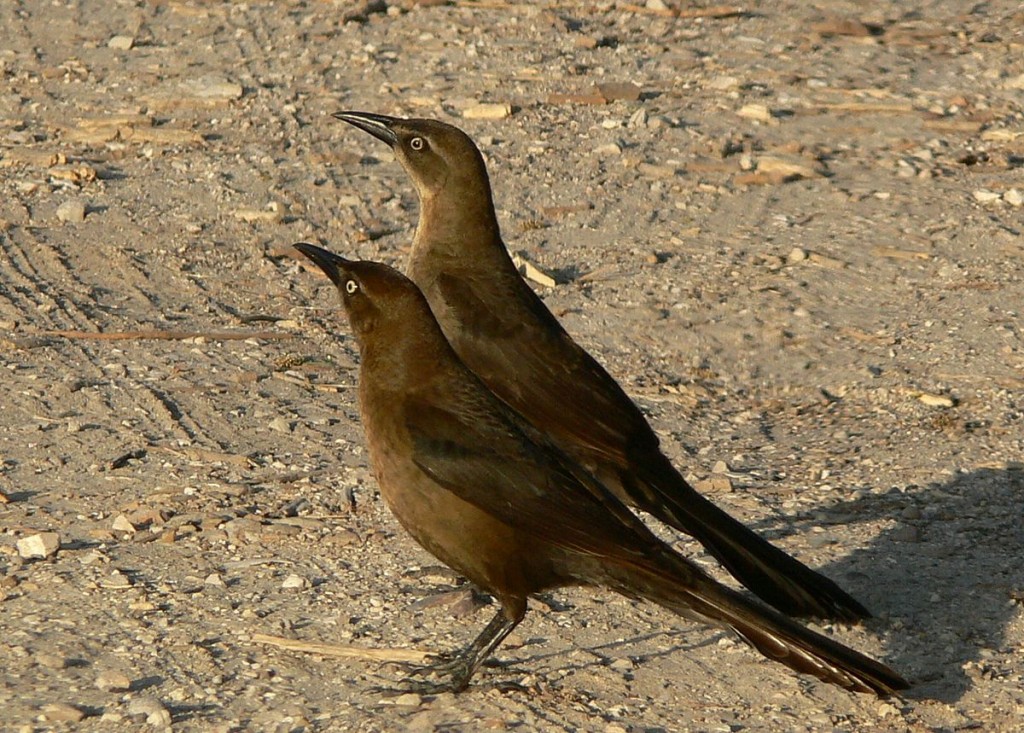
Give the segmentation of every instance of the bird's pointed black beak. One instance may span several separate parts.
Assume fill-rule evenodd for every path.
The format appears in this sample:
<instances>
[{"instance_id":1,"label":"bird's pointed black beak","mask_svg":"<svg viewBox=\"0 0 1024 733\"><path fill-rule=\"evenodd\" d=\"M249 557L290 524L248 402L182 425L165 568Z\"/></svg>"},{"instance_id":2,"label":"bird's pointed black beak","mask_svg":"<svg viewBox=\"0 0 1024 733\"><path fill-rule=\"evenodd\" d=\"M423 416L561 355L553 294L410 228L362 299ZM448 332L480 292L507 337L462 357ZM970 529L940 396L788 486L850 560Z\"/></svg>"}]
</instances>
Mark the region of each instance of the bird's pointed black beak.
<instances>
[{"instance_id":1,"label":"bird's pointed black beak","mask_svg":"<svg viewBox=\"0 0 1024 733\"><path fill-rule=\"evenodd\" d=\"M320 247L304 242L293 244L293 247L307 257L323 271L336 286L340 286L351 262Z\"/></svg>"},{"instance_id":2,"label":"bird's pointed black beak","mask_svg":"<svg viewBox=\"0 0 1024 733\"><path fill-rule=\"evenodd\" d=\"M366 112L343 111L332 114L336 118L346 122L368 133L392 147L397 144L398 138L393 125L400 120L394 117Z\"/></svg>"}]
</instances>

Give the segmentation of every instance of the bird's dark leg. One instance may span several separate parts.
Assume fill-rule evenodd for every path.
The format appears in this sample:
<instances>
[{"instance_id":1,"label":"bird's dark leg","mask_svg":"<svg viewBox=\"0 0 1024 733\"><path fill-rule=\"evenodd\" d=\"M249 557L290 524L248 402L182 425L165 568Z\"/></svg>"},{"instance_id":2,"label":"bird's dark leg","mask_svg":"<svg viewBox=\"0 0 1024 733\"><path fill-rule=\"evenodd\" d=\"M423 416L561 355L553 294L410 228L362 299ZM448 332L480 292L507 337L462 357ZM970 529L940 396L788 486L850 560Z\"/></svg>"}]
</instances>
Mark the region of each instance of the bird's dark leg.
<instances>
[{"instance_id":1,"label":"bird's dark leg","mask_svg":"<svg viewBox=\"0 0 1024 733\"><path fill-rule=\"evenodd\" d=\"M417 691L436 693L443 692L459 692L466 689L472 676L485 660L523 619L526 611L526 601L518 601L503 606L472 643L453 656L441 659L437 662L412 669L409 674L448 676L448 681L440 683L414 683L410 686Z\"/></svg>"}]
</instances>

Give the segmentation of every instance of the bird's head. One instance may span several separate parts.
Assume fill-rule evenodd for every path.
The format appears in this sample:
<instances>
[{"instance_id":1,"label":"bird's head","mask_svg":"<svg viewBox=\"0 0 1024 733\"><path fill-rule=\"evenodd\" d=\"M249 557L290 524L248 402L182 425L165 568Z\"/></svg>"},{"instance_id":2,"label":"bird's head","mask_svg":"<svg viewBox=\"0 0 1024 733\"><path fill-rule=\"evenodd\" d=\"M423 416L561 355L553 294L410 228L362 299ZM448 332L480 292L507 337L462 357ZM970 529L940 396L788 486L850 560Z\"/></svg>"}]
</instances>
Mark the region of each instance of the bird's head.
<instances>
[{"instance_id":1,"label":"bird's head","mask_svg":"<svg viewBox=\"0 0 1024 733\"><path fill-rule=\"evenodd\" d=\"M387 265L370 261L355 261L346 259L317 246L307 243L298 243L293 246L322 270L337 288L357 340L362 347L373 333L384 328L398 329L396 335L404 332L424 308L429 314L429 309L417 287L406 277Z\"/></svg>"},{"instance_id":2,"label":"bird's head","mask_svg":"<svg viewBox=\"0 0 1024 733\"><path fill-rule=\"evenodd\" d=\"M335 112L334 117L349 123L388 144L393 150L398 160L413 179L421 200L426 201L446 194L458 197L457 203L484 199L490 205L490 188L484 161L478 149L468 135L458 128L440 121L428 119L405 119L364 112Z\"/></svg>"}]
</instances>

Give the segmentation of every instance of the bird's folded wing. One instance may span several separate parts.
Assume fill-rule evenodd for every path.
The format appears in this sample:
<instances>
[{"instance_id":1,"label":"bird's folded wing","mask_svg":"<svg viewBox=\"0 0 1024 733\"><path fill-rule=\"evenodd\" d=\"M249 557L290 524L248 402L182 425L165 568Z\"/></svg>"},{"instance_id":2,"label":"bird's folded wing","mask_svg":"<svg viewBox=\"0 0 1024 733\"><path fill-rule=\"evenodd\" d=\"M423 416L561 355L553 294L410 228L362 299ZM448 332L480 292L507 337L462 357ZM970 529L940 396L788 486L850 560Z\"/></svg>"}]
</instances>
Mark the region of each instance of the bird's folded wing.
<instances>
[{"instance_id":1,"label":"bird's folded wing","mask_svg":"<svg viewBox=\"0 0 1024 733\"><path fill-rule=\"evenodd\" d=\"M573 341L535 293L524 285L495 298L483 296L473 278L442 275L437 279L437 286L449 310L459 318L458 331L446 334L464 361L498 396L529 417L531 423L542 425L560 441L566 440L612 464L624 466L629 464L628 452L641 448L657 448L658 440L640 411L613 378L583 349ZM522 309L526 309L533 318L523 318Z\"/></svg>"},{"instance_id":2,"label":"bird's folded wing","mask_svg":"<svg viewBox=\"0 0 1024 733\"><path fill-rule=\"evenodd\" d=\"M407 407L405 423L413 442L413 462L439 485L512 527L534 535L544 541L576 551L628 560L636 559L659 543L644 524L586 471L552 447L532 441L525 430L495 401L489 401L486 409L467 409L465 402L450 408L413 400Z\"/></svg>"}]
</instances>

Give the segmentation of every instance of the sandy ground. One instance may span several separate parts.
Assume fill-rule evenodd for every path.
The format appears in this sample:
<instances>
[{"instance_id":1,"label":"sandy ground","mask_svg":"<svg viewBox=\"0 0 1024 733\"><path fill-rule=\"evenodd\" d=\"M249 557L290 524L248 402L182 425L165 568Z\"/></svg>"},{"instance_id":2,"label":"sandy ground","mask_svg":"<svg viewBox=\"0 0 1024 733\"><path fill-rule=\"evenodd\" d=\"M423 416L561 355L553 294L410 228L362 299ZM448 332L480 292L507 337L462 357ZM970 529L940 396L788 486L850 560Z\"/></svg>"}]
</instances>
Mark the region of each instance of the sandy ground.
<instances>
[{"instance_id":1,"label":"sandy ground","mask_svg":"<svg viewBox=\"0 0 1024 733\"><path fill-rule=\"evenodd\" d=\"M1024 12L1018 2L908 2L746 3L740 16L613 3L209 2L7 2L0 4L0 726L3 730L362 731L891 731L1016 730L1024 716L1024 520L1024 346L1021 328L1024 209ZM891 664L917 683L905 698L881 701L794 676L721 632L603 592L571 591L545 596L468 692L458 696L399 696L396 666L272 647L257 634L379 650L448 650L474 636L493 611L429 602L460 581L407 539L383 505L368 470L354 397L357 355L331 286L287 251L299 239L401 265L415 219L416 197L382 144L328 116L341 108L436 117L457 123L478 140L488 159L507 242L558 283L537 291L648 413L671 457L722 505L847 587L878 614L869 624L823 630ZM678 546L714 570L694 545Z\"/></svg>"}]
</instances>

